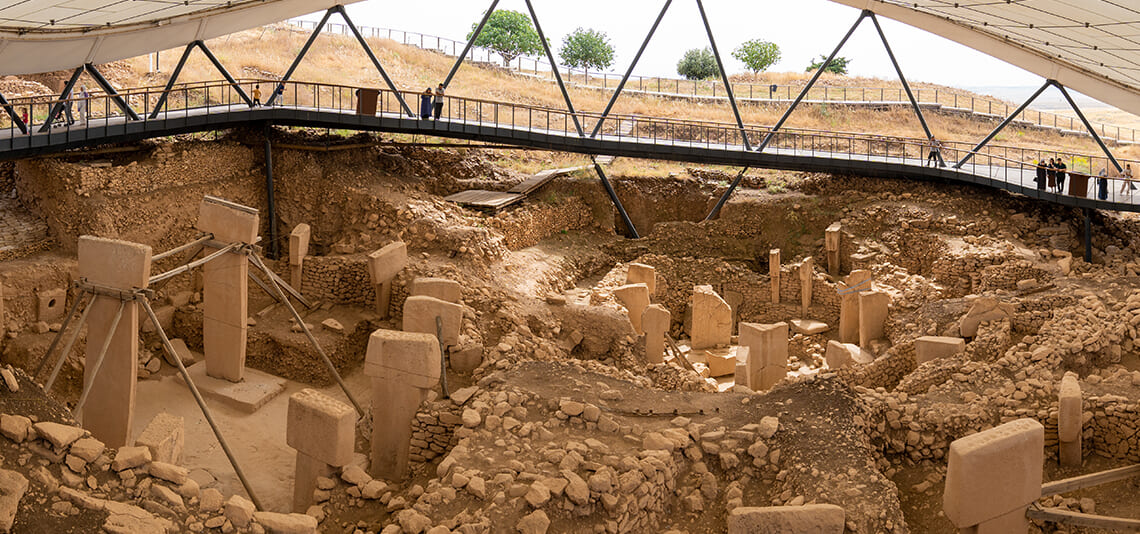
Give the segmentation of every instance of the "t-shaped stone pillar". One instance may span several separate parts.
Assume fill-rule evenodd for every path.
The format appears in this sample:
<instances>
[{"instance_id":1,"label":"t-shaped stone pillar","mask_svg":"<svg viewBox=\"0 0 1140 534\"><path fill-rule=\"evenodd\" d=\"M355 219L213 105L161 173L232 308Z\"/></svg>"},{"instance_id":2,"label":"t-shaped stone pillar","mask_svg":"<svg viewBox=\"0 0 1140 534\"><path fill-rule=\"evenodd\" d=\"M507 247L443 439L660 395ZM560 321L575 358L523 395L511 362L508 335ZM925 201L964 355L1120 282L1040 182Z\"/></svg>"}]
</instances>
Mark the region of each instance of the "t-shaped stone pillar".
<instances>
[{"instance_id":1,"label":"t-shaped stone pillar","mask_svg":"<svg viewBox=\"0 0 1140 534\"><path fill-rule=\"evenodd\" d=\"M373 395L373 430L371 446L371 476L391 480L403 480L408 470L413 417L426 394L439 381L441 370L441 356L439 344L434 334L417 333L386 330L376 330L371 336L368 344L364 372L371 378Z\"/></svg>"},{"instance_id":2,"label":"t-shaped stone pillar","mask_svg":"<svg viewBox=\"0 0 1140 534\"><path fill-rule=\"evenodd\" d=\"M1082 414L1083 410L1082 401L1082 394L1078 378L1075 373L1067 372L1062 379L1059 390L1059 415L1058 420L1059 458L1061 466L1078 467L1082 464L1082 431L1083 423Z\"/></svg>"},{"instance_id":3,"label":"t-shaped stone pillar","mask_svg":"<svg viewBox=\"0 0 1140 534\"><path fill-rule=\"evenodd\" d=\"M741 322L739 326L739 346L748 347L748 386L755 391L767 391L787 375L788 342L789 325L784 322L773 324L760 324Z\"/></svg>"},{"instance_id":4,"label":"t-shaped stone pillar","mask_svg":"<svg viewBox=\"0 0 1140 534\"><path fill-rule=\"evenodd\" d=\"M888 293L877 291L859 293L859 345L866 349L870 348L870 342L885 336L885 323L887 318L890 299Z\"/></svg>"},{"instance_id":5,"label":"t-shaped stone pillar","mask_svg":"<svg viewBox=\"0 0 1140 534\"><path fill-rule=\"evenodd\" d=\"M645 332L645 347L647 362L652 365L664 362L665 337L671 324L671 313L661 305L655 304L647 307L642 314L641 324Z\"/></svg>"},{"instance_id":6,"label":"t-shaped stone pillar","mask_svg":"<svg viewBox=\"0 0 1140 534\"><path fill-rule=\"evenodd\" d=\"M950 445L944 495L944 511L947 518L958 528L966 532L1024 532L1029 529L1024 509L1041 497L1044 448L1044 427L1036 420L1020 419L954 441ZM999 523L1003 528L995 530Z\"/></svg>"},{"instance_id":7,"label":"t-shaped stone pillar","mask_svg":"<svg viewBox=\"0 0 1140 534\"><path fill-rule=\"evenodd\" d=\"M204 297L203 340L207 375L237 383L243 379L245 362L248 321L248 259L244 253L229 253L216 258L203 266ZM257 239L259 224L258 210L213 197L207 196L201 203L197 228L203 232L211 233L216 241L227 244L235 243L254 244Z\"/></svg>"},{"instance_id":8,"label":"t-shaped stone pillar","mask_svg":"<svg viewBox=\"0 0 1140 534\"><path fill-rule=\"evenodd\" d=\"M833 276L838 276L841 269L841 258L840 254L841 248L841 224L837 222L829 226L825 231L825 248L827 256L828 273Z\"/></svg>"},{"instance_id":9,"label":"t-shaped stone pillar","mask_svg":"<svg viewBox=\"0 0 1140 534\"><path fill-rule=\"evenodd\" d=\"M841 293L839 335L841 343L859 343L859 293L870 290L872 273L866 270L857 270L851 272L841 284L839 289Z\"/></svg>"},{"instance_id":10,"label":"t-shaped stone pillar","mask_svg":"<svg viewBox=\"0 0 1140 534\"><path fill-rule=\"evenodd\" d=\"M410 296L427 296L448 302L457 304L460 303L462 296L462 287L460 283L452 280L440 278L414 278L410 292Z\"/></svg>"},{"instance_id":11,"label":"t-shaped stone pillar","mask_svg":"<svg viewBox=\"0 0 1140 534\"><path fill-rule=\"evenodd\" d=\"M778 249L772 249L769 253L769 270L771 290L771 298L773 304L780 304L781 264L781 251Z\"/></svg>"},{"instance_id":12,"label":"t-shaped stone pillar","mask_svg":"<svg viewBox=\"0 0 1140 534\"><path fill-rule=\"evenodd\" d=\"M812 293L814 277L814 263L812 257L806 257L801 263L799 269L799 274L801 285L801 317L807 319L812 299Z\"/></svg>"},{"instance_id":13,"label":"t-shaped stone pillar","mask_svg":"<svg viewBox=\"0 0 1140 534\"><path fill-rule=\"evenodd\" d=\"M291 276L291 284L293 288L299 292L302 290L303 261L307 257L311 235L311 229L308 224L302 223L294 227L289 237L289 260Z\"/></svg>"},{"instance_id":14,"label":"t-shaped stone pillar","mask_svg":"<svg viewBox=\"0 0 1140 534\"><path fill-rule=\"evenodd\" d=\"M408 261L406 243L396 241L368 255L370 276L376 292L376 311L382 320L389 317L392 279L406 266Z\"/></svg>"},{"instance_id":15,"label":"t-shaped stone pillar","mask_svg":"<svg viewBox=\"0 0 1140 534\"><path fill-rule=\"evenodd\" d=\"M294 492L293 512L304 513L312 503L317 478L332 473L332 467L341 467L350 463L354 451L356 414L352 407L313 389L304 389L290 396L287 415L287 444L297 451Z\"/></svg>"},{"instance_id":16,"label":"t-shaped stone pillar","mask_svg":"<svg viewBox=\"0 0 1140 534\"><path fill-rule=\"evenodd\" d=\"M632 263L628 265L627 271L626 284L630 285L642 283L646 285L650 295L655 295L656 281L655 268L647 265L636 263Z\"/></svg>"},{"instance_id":17,"label":"t-shaped stone pillar","mask_svg":"<svg viewBox=\"0 0 1140 534\"><path fill-rule=\"evenodd\" d=\"M650 292L646 283L639 283L622 286L614 290L614 297L626 307L629 319L634 329L639 335L645 333L643 326L642 316L645 310L650 304Z\"/></svg>"},{"instance_id":18,"label":"t-shaped stone pillar","mask_svg":"<svg viewBox=\"0 0 1140 534\"><path fill-rule=\"evenodd\" d=\"M442 318L442 325L440 341L446 347L457 345L461 328L463 309L461 305L426 296L415 296L406 298L403 313L403 320L402 329L406 332L424 333L435 337L437 332L436 317Z\"/></svg>"},{"instance_id":19,"label":"t-shaped stone pillar","mask_svg":"<svg viewBox=\"0 0 1140 534\"><path fill-rule=\"evenodd\" d=\"M732 313L731 308L709 285L699 285L694 287L691 304L692 314L691 333L691 347L695 350L713 348L719 345L727 345L731 342L732 330Z\"/></svg>"},{"instance_id":20,"label":"t-shaped stone pillar","mask_svg":"<svg viewBox=\"0 0 1140 534\"><path fill-rule=\"evenodd\" d=\"M126 301L121 318L115 330L110 332L111 324L123 300L98 295L91 304L91 310L87 318L86 363L84 381L91 384L87 399L79 420L95 437L111 447L120 447L128 445L132 426L138 361L137 346L139 326L138 305L135 301ZM152 252L149 246L122 241L86 236L81 236L78 243L79 276L91 284L113 289L128 290L148 287ZM93 367L103 346L109 337L110 343L97 375Z\"/></svg>"}]
</instances>

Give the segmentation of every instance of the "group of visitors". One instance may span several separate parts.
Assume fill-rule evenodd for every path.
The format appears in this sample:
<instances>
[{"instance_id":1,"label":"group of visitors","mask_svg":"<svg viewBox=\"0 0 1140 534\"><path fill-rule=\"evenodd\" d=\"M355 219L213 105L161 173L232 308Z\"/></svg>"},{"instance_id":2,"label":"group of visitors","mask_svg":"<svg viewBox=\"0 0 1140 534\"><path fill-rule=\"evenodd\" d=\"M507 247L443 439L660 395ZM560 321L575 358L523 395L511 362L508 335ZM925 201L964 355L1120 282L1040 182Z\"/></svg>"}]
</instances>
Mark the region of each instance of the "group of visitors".
<instances>
[{"instance_id":1,"label":"group of visitors","mask_svg":"<svg viewBox=\"0 0 1140 534\"><path fill-rule=\"evenodd\" d=\"M1038 190L1048 190L1053 193L1064 194L1067 169L1067 165L1059 158L1050 158L1047 165L1043 160L1036 161L1036 174L1035 181Z\"/></svg>"},{"instance_id":2,"label":"group of visitors","mask_svg":"<svg viewBox=\"0 0 1140 534\"><path fill-rule=\"evenodd\" d=\"M434 91L429 86L420 97L420 117L425 120L429 119L433 119L433 111L434 113L434 120L440 120L444 106L445 90L444 84L440 83Z\"/></svg>"},{"instance_id":3,"label":"group of visitors","mask_svg":"<svg viewBox=\"0 0 1140 534\"><path fill-rule=\"evenodd\" d=\"M256 108L262 106L261 98L262 92L259 84L255 84L251 93L253 104ZM274 103L280 105L284 92L284 84L279 84L276 90L276 99Z\"/></svg>"},{"instance_id":4,"label":"group of visitors","mask_svg":"<svg viewBox=\"0 0 1140 534\"><path fill-rule=\"evenodd\" d=\"M1133 175L1131 165L1127 164L1124 169L1120 172L1121 184L1121 188L1119 194L1123 195L1127 194L1130 198L1133 191L1137 189L1136 185L1133 182ZM1107 165L1099 171L1097 179L1097 198L1101 200L1108 200L1108 189L1109 173Z\"/></svg>"}]
</instances>

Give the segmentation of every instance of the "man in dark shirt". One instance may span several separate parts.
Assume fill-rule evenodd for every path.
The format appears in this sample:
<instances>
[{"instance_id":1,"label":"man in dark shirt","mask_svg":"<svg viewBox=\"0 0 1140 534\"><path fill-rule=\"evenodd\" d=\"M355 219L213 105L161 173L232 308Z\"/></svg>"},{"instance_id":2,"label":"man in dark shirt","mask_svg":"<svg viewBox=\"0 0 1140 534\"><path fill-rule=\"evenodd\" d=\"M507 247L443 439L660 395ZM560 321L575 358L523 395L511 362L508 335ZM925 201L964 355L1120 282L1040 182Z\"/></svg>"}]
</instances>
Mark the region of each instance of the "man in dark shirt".
<instances>
[{"instance_id":1,"label":"man in dark shirt","mask_svg":"<svg viewBox=\"0 0 1140 534\"><path fill-rule=\"evenodd\" d=\"M1058 193L1064 194L1065 190L1064 188L1065 184L1067 167L1060 158L1057 158L1055 166L1056 168L1056 178L1058 189Z\"/></svg>"}]
</instances>

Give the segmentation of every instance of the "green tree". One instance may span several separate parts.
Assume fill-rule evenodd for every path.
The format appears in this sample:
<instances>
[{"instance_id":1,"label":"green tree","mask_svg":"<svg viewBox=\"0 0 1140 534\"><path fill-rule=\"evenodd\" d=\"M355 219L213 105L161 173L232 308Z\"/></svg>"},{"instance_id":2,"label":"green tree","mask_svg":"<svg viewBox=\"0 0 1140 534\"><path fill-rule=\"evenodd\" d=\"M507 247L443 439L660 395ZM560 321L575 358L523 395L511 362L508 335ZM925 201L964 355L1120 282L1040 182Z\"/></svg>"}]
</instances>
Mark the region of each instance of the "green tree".
<instances>
[{"instance_id":1,"label":"green tree","mask_svg":"<svg viewBox=\"0 0 1140 534\"><path fill-rule=\"evenodd\" d=\"M742 44L732 52L733 57L745 64L747 68L755 74L765 70L780 60L781 54L779 47L774 43L769 42L757 39L753 39Z\"/></svg>"},{"instance_id":2,"label":"green tree","mask_svg":"<svg viewBox=\"0 0 1140 534\"><path fill-rule=\"evenodd\" d=\"M836 57L828 66L826 71L836 74L843 75L847 74L848 66L851 61L850 59L843 57ZM812 62L806 70L806 72L810 72L819 69L827 59L827 55L821 55L819 59Z\"/></svg>"},{"instance_id":3,"label":"green tree","mask_svg":"<svg viewBox=\"0 0 1140 534\"><path fill-rule=\"evenodd\" d=\"M612 65L614 60L614 50L606 34L592 29L584 29L580 27L573 32L564 37L560 53L563 63L571 67L582 68L591 68L599 70L605 69Z\"/></svg>"},{"instance_id":4,"label":"green tree","mask_svg":"<svg viewBox=\"0 0 1140 534\"><path fill-rule=\"evenodd\" d=\"M720 74L716 59L710 48L701 49L692 49L687 51L679 62L677 68L678 74L690 80L702 80L715 77Z\"/></svg>"},{"instance_id":5,"label":"green tree","mask_svg":"<svg viewBox=\"0 0 1140 534\"><path fill-rule=\"evenodd\" d=\"M492 50L502 56L504 61L504 66L508 66L517 56L529 54L536 54L542 51L542 43L529 17L524 13L508 10L496 10L491 16L475 41L475 45ZM477 24L472 26L472 31L468 33L467 40L471 39Z\"/></svg>"}]
</instances>

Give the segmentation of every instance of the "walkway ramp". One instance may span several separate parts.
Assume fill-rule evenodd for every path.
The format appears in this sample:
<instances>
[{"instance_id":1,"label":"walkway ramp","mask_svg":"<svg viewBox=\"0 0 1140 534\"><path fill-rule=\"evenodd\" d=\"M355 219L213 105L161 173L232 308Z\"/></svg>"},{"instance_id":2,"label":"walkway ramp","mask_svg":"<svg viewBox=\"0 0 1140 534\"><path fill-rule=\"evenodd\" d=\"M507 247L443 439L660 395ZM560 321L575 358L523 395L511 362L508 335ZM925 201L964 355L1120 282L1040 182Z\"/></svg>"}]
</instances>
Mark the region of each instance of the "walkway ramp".
<instances>
[{"instance_id":1,"label":"walkway ramp","mask_svg":"<svg viewBox=\"0 0 1140 534\"><path fill-rule=\"evenodd\" d=\"M445 201L452 202L464 207L475 209L493 211L497 211L523 201L526 197L526 194L480 190L470 190L454 194L444 198Z\"/></svg>"},{"instance_id":2,"label":"walkway ramp","mask_svg":"<svg viewBox=\"0 0 1140 534\"><path fill-rule=\"evenodd\" d=\"M560 169L545 170L538 173L520 183L508 190L509 193L514 193L524 195L528 195L545 185L556 178L567 175L582 169L588 169L588 166L580 166Z\"/></svg>"}]
</instances>

